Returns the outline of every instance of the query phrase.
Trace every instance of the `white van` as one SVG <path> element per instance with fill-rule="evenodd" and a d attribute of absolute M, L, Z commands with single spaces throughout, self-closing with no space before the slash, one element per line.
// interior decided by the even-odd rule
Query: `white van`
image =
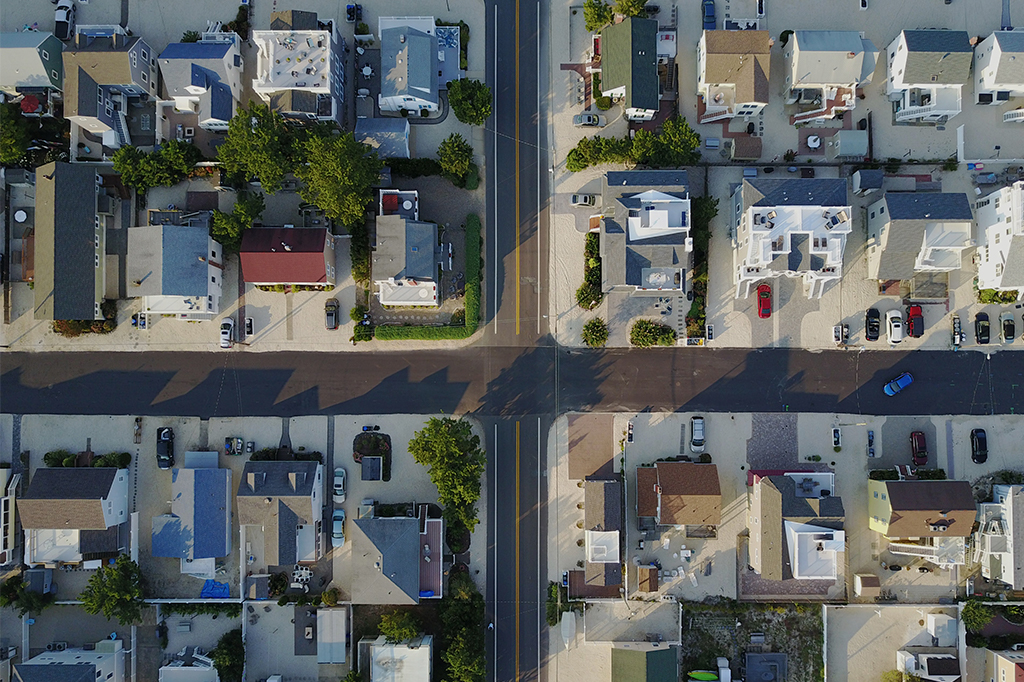
<path fill-rule="evenodd" d="M 705 450 L 705 422 L 703 416 L 696 416 L 691 418 L 691 443 L 690 441 L 691 450 L 695 453 L 703 453 Z"/>

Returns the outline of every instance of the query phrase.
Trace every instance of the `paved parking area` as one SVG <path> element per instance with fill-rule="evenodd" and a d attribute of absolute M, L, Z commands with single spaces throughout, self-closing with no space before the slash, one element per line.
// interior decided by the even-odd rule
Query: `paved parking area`
<path fill-rule="evenodd" d="M 284 679 L 300 682 L 315 682 L 320 678 L 316 655 L 297 655 L 295 638 L 296 624 L 291 621 L 296 619 L 296 606 L 291 605 L 280 607 L 273 603 L 256 606 L 260 615 L 257 624 L 246 626 L 246 674 L 254 679 L 264 679 L 272 675 L 282 675 Z"/>
<path fill-rule="evenodd" d="M 673 602 L 630 602 L 628 605 L 619 601 L 593 602 L 585 611 L 582 618 L 577 623 L 577 627 L 582 629 L 587 642 L 629 642 L 644 641 L 648 634 L 655 633 L 661 636 L 665 642 L 678 642 L 680 638 L 679 605 Z"/>

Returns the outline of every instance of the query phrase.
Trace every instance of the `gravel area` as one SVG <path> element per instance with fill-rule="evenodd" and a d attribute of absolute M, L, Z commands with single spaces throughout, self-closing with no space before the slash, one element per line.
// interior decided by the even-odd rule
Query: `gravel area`
<path fill-rule="evenodd" d="M 797 414 L 783 413 L 779 414 L 752 414 L 752 436 L 747 442 L 747 461 L 752 469 L 783 469 L 795 467 L 798 463 Z"/>

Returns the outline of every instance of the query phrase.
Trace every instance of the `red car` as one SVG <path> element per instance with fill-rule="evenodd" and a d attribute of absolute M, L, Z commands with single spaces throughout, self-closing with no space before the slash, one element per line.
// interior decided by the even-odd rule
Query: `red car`
<path fill-rule="evenodd" d="M 758 314 L 759 318 L 764 319 L 770 318 L 772 310 L 772 293 L 770 285 L 766 284 L 762 284 L 757 287 L 757 300 Z"/>
<path fill-rule="evenodd" d="M 927 464 L 928 455 L 926 446 L 925 433 L 918 431 L 914 431 L 910 436 L 912 452 L 912 461 L 914 466 L 922 466 Z"/>
<path fill-rule="evenodd" d="M 919 338 L 923 335 L 924 327 L 924 323 L 922 309 L 920 305 L 910 305 L 907 309 L 906 323 L 909 337 Z"/>

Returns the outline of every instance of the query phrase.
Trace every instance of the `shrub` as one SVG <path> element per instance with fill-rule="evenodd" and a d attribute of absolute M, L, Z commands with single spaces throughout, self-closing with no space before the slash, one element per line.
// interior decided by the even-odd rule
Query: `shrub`
<path fill-rule="evenodd" d="M 480 180 L 479 175 L 479 170 L 476 164 L 471 163 L 466 174 L 464 182 L 464 189 L 471 191 L 478 189 Z"/>
<path fill-rule="evenodd" d="M 61 467 L 66 459 L 73 455 L 68 451 L 63 449 L 45 453 L 44 458 L 44 464 L 48 467 Z"/>
<path fill-rule="evenodd" d="M 595 99 L 595 105 L 599 110 L 604 111 L 609 110 L 612 106 L 612 99 L 608 96 L 603 95 Z"/>
<path fill-rule="evenodd" d="M 371 341 L 374 337 L 374 331 L 373 327 L 366 325 L 357 325 L 354 330 L 353 335 L 350 340 L 356 342 Z"/>
<path fill-rule="evenodd" d="M 369 231 L 365 222 L 360 222 L 349 227 L 349 232 L 351 236 L 350 245 L 350 255 L 352 275 L 356 282 L 364 285 L 369 283 L 371 272 L 370 260 L 371 254 Z"/>
<path fill-rule="evenodd" d="M 1018 291 L 1002 291 L 991 289 L 983 289 L 978 291 L 978 302 L 984 304 L 1001 304 L 1006 305 L 1014 303 L 1018 297 Z"/>
<path fill-rule="evenodd" d="M 356 27 L 356 35 L 370 35 L 370 30 L 368 24 L 364 22 L 359 22 Z"/>
<path fill-rule="evenodd" d="M 577 289 L 576 296 L 577 305 L 586 310 L 591 310 L 601 303 L 604 295 L 602 285 L 601 261 L 599 252 L 600 244 L 598 234 L 588 233 L 586 237 L 584 252 L 584 283 Z"/>
<path fill-rule="evenodd" d="M 442 171 L 441 165 L 437 160 L 428 158 L 391 158 L 384 161 L 391 169 L 392 175 L 402 176 L 408 178 L 414 178 L 424 176 L 441 175 Z"/>
<path fill-rule="evenodd" d="M 611 23 L 613 19 L 613 10 L 607 3 L 602 0 L 585 0 L 584 7 L 584 13 L 585 27 L 587 31 L 592 33 L 598 31 L 606 25 Z"/>
<path fill-rule="evenodd" d="M 596 318 L 587 322 L 582 329 L 582 340 L 587 346 L 594 347 L 604 346 L 607 341 L 609 334 L 608 327 L 605 321 L 601 318 Z"/>
<path fill-rule="evenodd" d="M 670 346 L 674 344 L 676 337 L 676 333 L 672 328 L 649 320 L 642 319 L 636 321 L 630 329 L 630 341 L 632 345 L 641 348 L 647 348 L 655 345 L 664 346 Z"/>
<path fill-rule="evenodd" d="M 340 594 L 338 588 L 330 588 L 321 595 L 322 602 L 325 606 L 330 607 L 337 606 Z"/>
<path fill-rule="evenodd" d="M 385 638 L 387 643 L 396 644 L 415 638 L 420 633 L 420 625 L 414 613 L 407 611 L 396 611 L 383 615 L 379 625 L 379 631 Z"/>
<path fill-rule="evenodd" d="M 968 599 L 963 605 L 961 613 L 961 617 L 964 625 L 968 632 L 980 632 L 995 616 L 994 610 L 989 606 L 976 599 Z"/>
<path fill-rule="evenodd" d="M 784 30 L 780 35 L 780 46 L 785 46 L 794 32 L 793 30 Z"/>
<path fill-rule="evenodd" d="M 368 313 L 369 311 L 368 307 L 363 305 L 357 305 L 350 310 L 350 319 L 355 322 L 360 322 L 364 319 L 364 315 Z"/>
<path fill-rule="evenodd" d="M 244 673 L 245 663 L 245 648 L 240 627 L 225 634 L 220 638 L 216 647 L 208 655 L 213 661 L 220 679 L 224 682 L 241 682 Z"/>
<path fill-rule="evenodd" d="M 492 97 L 490 88 L 480 81 L 469 79 L 461 79 L 447 83 L 448 91 L 447 95 L 451 109 L 459 121 L 471 125 L 483 125 L 492 112 Z"/>
<path fill-rule="evenodd" d="M 198 31 L 190 30 L 184 32 L 180 42 L 185 43 L 195 43 L 199 41 L 201 37 L 201 35 Z"/>
<path fill-rule="evenodd" d="M 943 162 L 942 171 L 953 172 L 958 171 L 959 165 L 958 161 L 955 155 L 950 157 L 950 158 Z"/>

